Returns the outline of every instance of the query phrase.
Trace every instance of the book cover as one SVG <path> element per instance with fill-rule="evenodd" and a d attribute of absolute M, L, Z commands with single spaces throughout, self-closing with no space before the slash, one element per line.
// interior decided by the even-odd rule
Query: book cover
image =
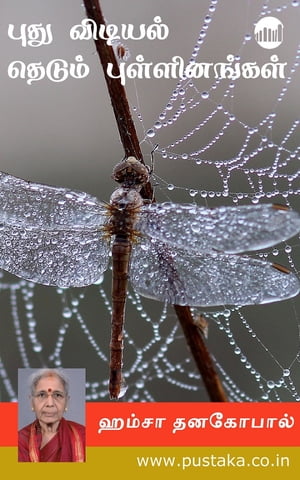
<path fill-rule="evenodd" d="M 187 476 L 252 473 L 295 476 L 299 463 L 300 338 L 299 333 L 299 242 L 300 220 L 299 183 L 299 4 L 298 0 L 241 2 L 231 0 L 143 1 L 14 0 L 0 2 L 1 25 L 0 276 L 0 369 L 1 461 L 11 472 L 32 476 L 23 463 L 38 462 L 45 476 L 78 467 L 88 473 L 130 474 Z"/>

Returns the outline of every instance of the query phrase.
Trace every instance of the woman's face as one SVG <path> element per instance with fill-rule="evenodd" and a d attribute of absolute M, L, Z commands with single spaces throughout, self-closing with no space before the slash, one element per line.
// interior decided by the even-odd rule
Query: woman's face
<path fill-rule="evenodd" d="M 32 405 L 38 420 L 47 424 L 52 423 L 59 422 L 62 417 L 67 405 L 68 398 L 67 397 L 62 382 L 57 376 L 53 375 L 53 376 L 44 377 L 40 379 L 36 386 L 35 391 L 32 397 Z"/>

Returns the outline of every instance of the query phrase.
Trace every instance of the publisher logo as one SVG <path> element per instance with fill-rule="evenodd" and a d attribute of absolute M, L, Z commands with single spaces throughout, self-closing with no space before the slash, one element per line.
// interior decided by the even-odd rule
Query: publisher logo
<path fill-rule="evenodd" d="M 256 25 L 254 29 L 255 39 L 259 46 L 266 49 L 274 49 L 281 45 L 283 41 L 283 25 L 281 21 L 275 17 L 265 17 L 260 19 Z"/>

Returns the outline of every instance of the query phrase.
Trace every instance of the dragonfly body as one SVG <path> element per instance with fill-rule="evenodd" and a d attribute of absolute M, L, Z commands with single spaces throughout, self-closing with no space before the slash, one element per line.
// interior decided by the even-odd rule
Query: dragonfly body
<path fill-rule="evenodd" d="M 108 234 L 114 237 L 112 248 L 112 308 L 110 354 L 110 371 L 109 390 L 111 398 L 118 398 L 123 382 L 122 371 L 123 332 L 125 317 L 125 307 L 129 274 L 129 269 L 132 243 L 135 239 L 136 234 L 135 227 L 140 210 L 143 204 L 143 200 L 139 192 L 142 186 L 148 179 L 148 170 L 139 162 L 134 157 L 130 157 L 125 161 L 115 167 L 113 177 L 121 185 L 111 196 L 109 209 L 110 219 L 105 229 Z"/>
<path fill-rule="evenodd" d="M 207 209 L 193 204 L 156 203 L 144 205 L 139 191 L 150 180 L 147 168 L 134 158 L 130 157 L 118 164 L 113 171 L 113 179 L 121 185 L 112 194 L 109 206 L 86 193 L 73 191 L 67 189 L 32 183 L 0 172 L 0 268 L 27 280 L 42 284 L 64 287 L 80 287 L 94 284 L 108 268 L 110 241 L 112 237 L 113 277 L 112 293 L 113 309 L 112 317 L 110 394 L 113 399 L 119 397 L 122 381 L 122 359 L 124 312 L 128 279 L 137 293 L 147 297 L 177 305 L 201 306 L 262 304 L 291 298 L 299 293 L 299 279 L 286 269 L 241 253 L 268 248 L 297 234 L 300 230 L 300 214 L 287 208 L 266 204 Z"/>

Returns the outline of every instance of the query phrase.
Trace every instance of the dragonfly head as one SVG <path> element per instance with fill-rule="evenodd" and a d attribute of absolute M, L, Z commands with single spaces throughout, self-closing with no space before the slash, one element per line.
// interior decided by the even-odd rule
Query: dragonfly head
<path fill-rule="evenodd" d="M 113 170 L 112 178 L 126 188 L 133 188 L 140 189 L 143 185 L 149 181 L 149 172 L 146 166 L 134 157 L 129 157 L 122 161 L 115 166 Z"/>

